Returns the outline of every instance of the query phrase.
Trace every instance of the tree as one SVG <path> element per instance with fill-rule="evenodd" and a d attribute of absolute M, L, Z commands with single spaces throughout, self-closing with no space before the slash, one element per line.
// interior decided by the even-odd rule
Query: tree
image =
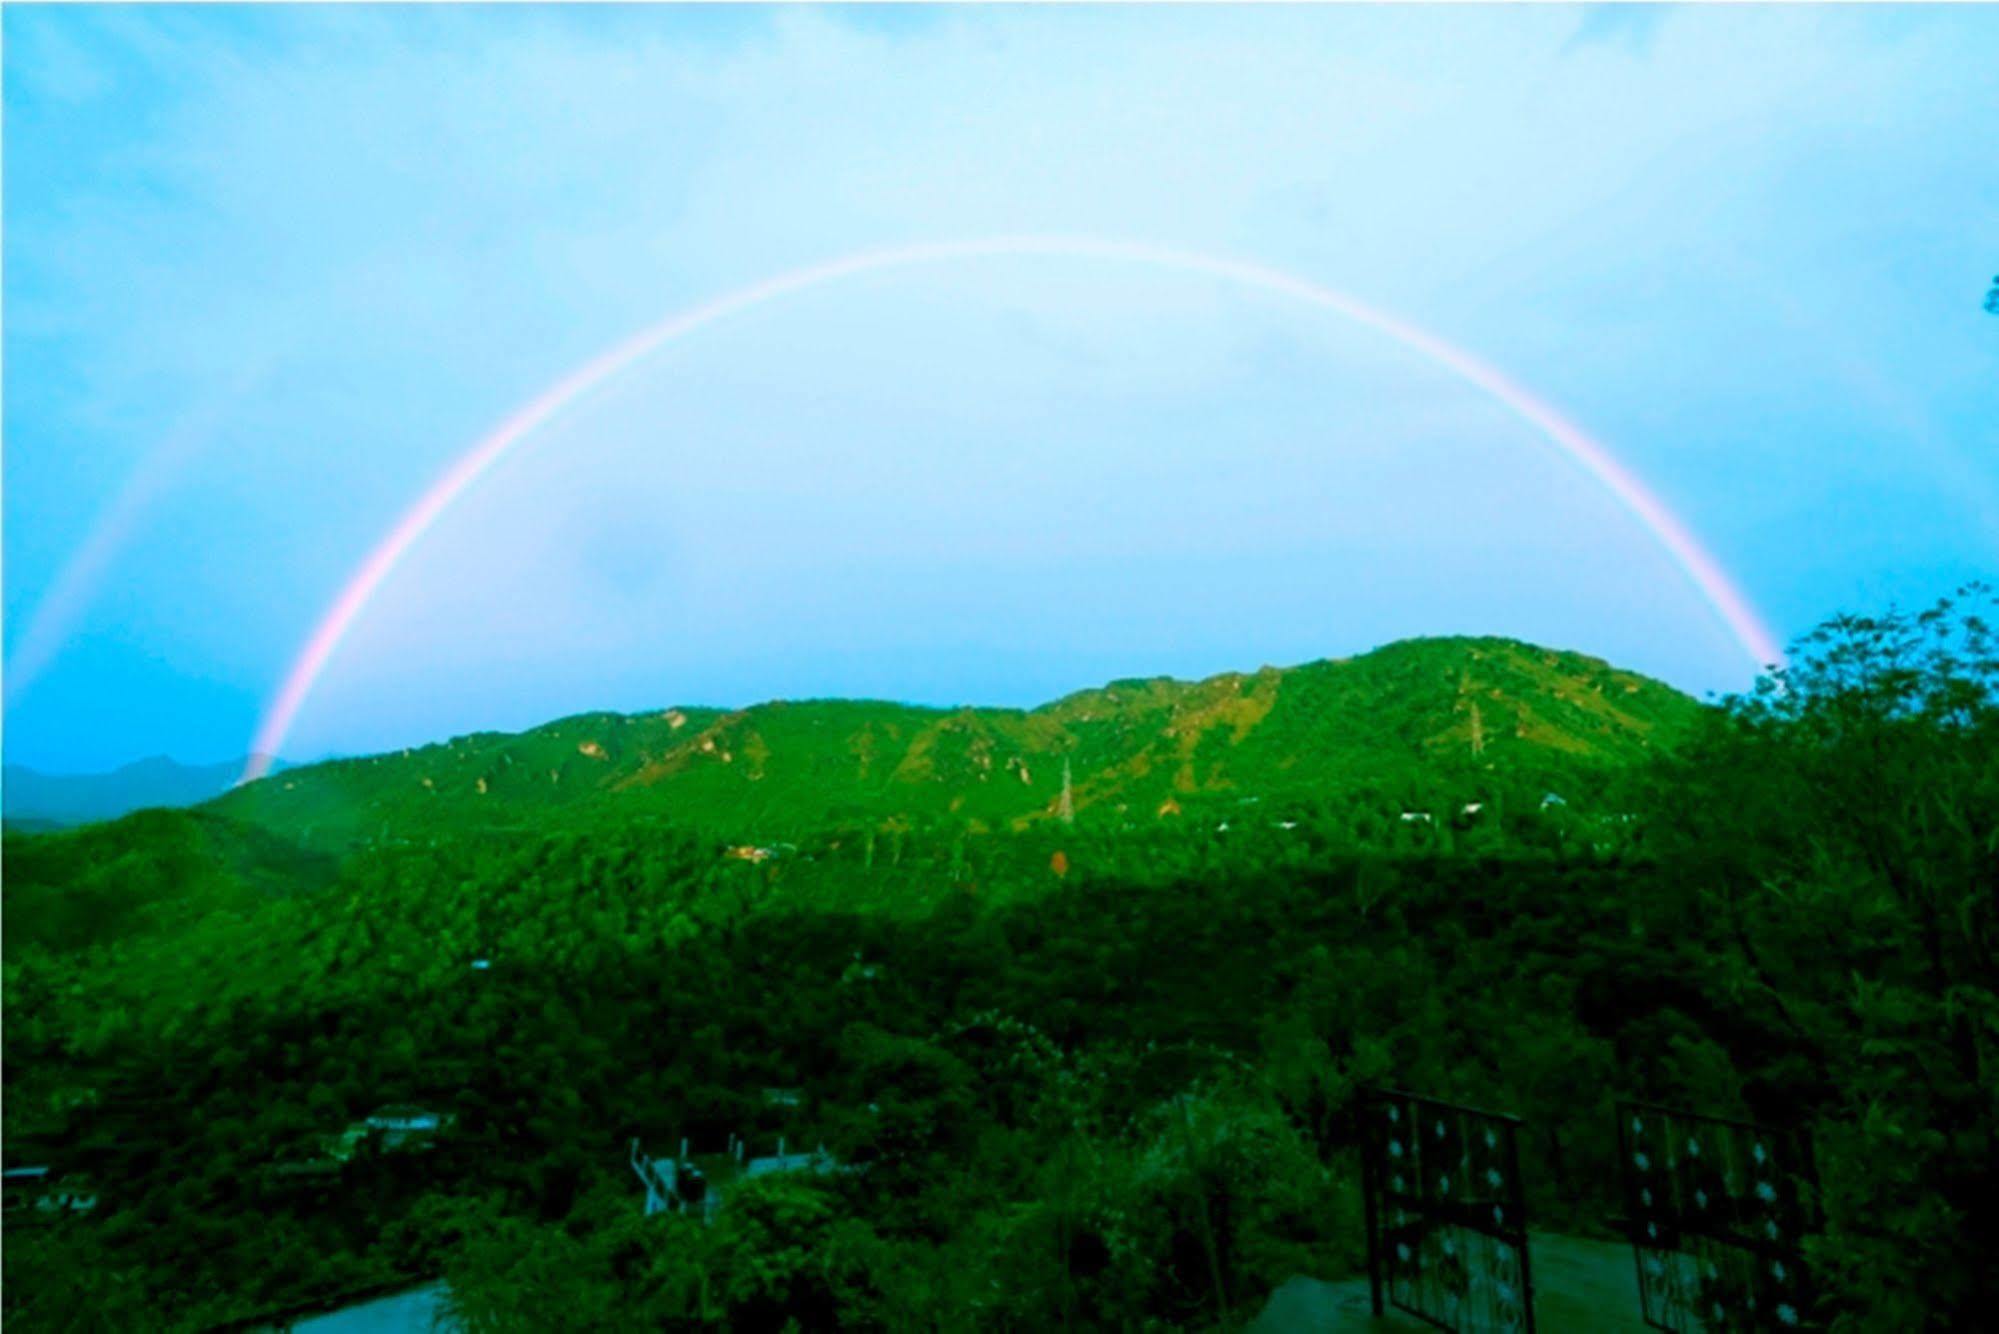
<path fill-rule="evenodd" d="M 1718 713 L 1704 737 L 1673 763 L 1667 787 L 1666 852 L 1690 892 L 1711 905 L 1722 937 L 1725 987 L 1753 1030 L 1775 1036 L 1781 1056 L 1737 1057 L 1756 1066 L 1746 1092 L 1761 1114 L 1816 1122 L 1828 1220 L 1817 1258 L 1837 1294 L 1836 1312 L 1859 1328 L 1933 1328 L 1976 1323 L 1999 1305 L 1999 1278 L 1988 1258 L 1999 1251 L 1999 765 L 1999 650 L 1989 589 L 1973 588 L 1922 613 L 1837 617 L 1801 642 L 1794 663 Z"/>

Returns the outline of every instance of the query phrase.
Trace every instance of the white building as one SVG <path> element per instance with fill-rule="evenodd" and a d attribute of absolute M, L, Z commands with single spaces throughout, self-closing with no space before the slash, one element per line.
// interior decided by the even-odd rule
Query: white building
<path fill-rule="evenodd" d="M 362 1133 L 379 1135 L 384 1148 L 395 1149 L 410 1141 L 430 1136 L 451 1125 L 455 1118 L 448 1114 L 441 1114 L 415 1105 L 397 1104 L 380 1108 L 362 1123 Z"/>
<path fill-rule="evenodd" d="M 685 1140 L 679 1156 L 672 1158 L 654 1158 L 644 1152 L 638 1139 L 630 1141 L 629 1160 L 646 1191 L 645 1214 L 649 1216 L 667 1212 L 699 1211 L 704 1220 L 711 1219 L 720 1204 L 720 1192 L 712 1188 L 700 1170 L 685 1159 Z"/>
<path fill-rule="evenodd" d="M 81 1177 L 56 1175 L 46 1164 L 5 1170 L 4 1175 L 5 1211 L 9 1213 L 31 1209 L 39 1213 L 88 1213 L 97 1205 L 97 1191 Z"/>

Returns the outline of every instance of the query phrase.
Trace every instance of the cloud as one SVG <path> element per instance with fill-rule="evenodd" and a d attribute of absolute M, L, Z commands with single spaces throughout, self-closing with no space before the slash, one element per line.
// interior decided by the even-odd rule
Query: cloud
<path fill-rule="evenodd" d="M 1629 1 L 1581 5 L 1581 15 L 1573 34 L 1565 45 L 1565 52 L 1596 45 L 1620 46 L 1641 56 L 1651 50 L 1660 27 L 1667 19 L 1674 6 Z"/>

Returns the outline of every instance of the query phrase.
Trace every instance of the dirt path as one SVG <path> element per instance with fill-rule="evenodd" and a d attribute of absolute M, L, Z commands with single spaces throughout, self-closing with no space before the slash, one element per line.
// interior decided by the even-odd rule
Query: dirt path
<path fill-rule="evenodd" d="M 1535 1294 L 1536 1327 L 1540 1334 L 1638 1334 L 1648 1329 L 1640 1317 L 1633 1254 L 1625 1243 L 1533 1233 L 1530 1254 Z M 1366 1277 L 1330 1282 L 1299 1276 L 1277 1288 L 1247 1334 L 1346 1334 L 1350 1331 L 1427 1331 L 1435 1326 L 1392 1310 L 1377 1321 L 1371 1314 Z"/>

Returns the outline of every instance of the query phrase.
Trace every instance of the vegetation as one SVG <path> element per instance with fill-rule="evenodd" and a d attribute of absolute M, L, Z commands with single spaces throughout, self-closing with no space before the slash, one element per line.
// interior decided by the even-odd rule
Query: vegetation
<path fill-rule="evenodd" d="M 1416 641 L 1350 661 L 1194 683 L 1124 682 L 1027 713 L 825 703 L 568 720 L 534 731 L 289 772 L 203 808 L 6 841 L 5 1067 L 9 1161 L 55 1161 L 99 1184 L 98 1211 L 7 1235 L 5 1317 L 25 1329 L 199 1328 L 404 1276 L 444 1275 L 469 1329 L 1210 1327 L 1242 1320 L 1289 1275 L 1354 1273 L 1362 1261 L 1354 1091 L 1384 1081 L 1521 1113 L 1530 1207 L 1545 1226 L 1601 1232 L 1620 1208 L 1611 1101 L 1625 1095 L 1808 1128 L 1817 1142 L 1825 1222 L 1810 1244 L 1826 1321 L 1842 1329 L 1970 1328 L 1999 1306 L 1995 1048 L 1999 1007 L 1999 659 L 1979 596 L 1925 614 L 1835 621 L 1754 694 L 1709 709 L 1596 662 L 1495 640 Z M 714 1223 L 642 1213 L 625 1146 L 721 1148 L 731 1134 L 825 1145 L 862 1172 L 738 1183 Z M 343 1162 L 311 1168 L 325 1138 L 389 1103 L 415 1103 L 455 1118 L 422 1148 L 363 1140 Z M 768 1087 L 801 1089 L 799 1107 L 770 1105 Z M 1076 819 L 1059 816 L 1065 758 Z"/>
<path fill-rule="evenodd" d="M 477 734 L 421 749 L 295 769 L 224 798 L 214 809 L 311 846 L 336 849 L 432 837 L 468 829 L 555 830 L 663 814 L 683 827 L 746 840 L 791 840 L 830 825 L 967 835 L 1028 829 L 1058 818 L 1067 764 L 1075 813 L 1115 826 L 1144 826 L 1194 806 L 1225 808 L 1241 797 L 1316 802 L 1331 796 L 1377 814 L 1518 792 L 1514 809 L 1531 810 L 1550 786 L 1594 788 L 1686 730 L 1701 709 L 1671 688 L 1591 659 L 1495 638 L 1405 641 L 1354 659 L 1184 682 L 1161 679 L 1116 682 L 1033 710 L 937 709 L 858 701 L 783 701 L 738 711 L 678 707 L 640 715 L 580 714 L 519 735 Z"/>

